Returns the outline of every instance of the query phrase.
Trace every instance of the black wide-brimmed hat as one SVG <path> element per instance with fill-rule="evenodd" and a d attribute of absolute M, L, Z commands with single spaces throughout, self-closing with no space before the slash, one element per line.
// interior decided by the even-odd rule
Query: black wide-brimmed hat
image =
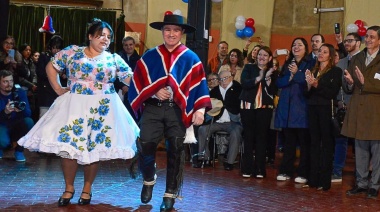
<path fill-rule="evenodd" d="M 149 24 L 152 28 L 159 30 L 161 30 L 164 25 L 176 25 L 182 27 L 185 31 L 185 33 L 190 33 L 195 31 L 196 30 L 195 27 L 192 26 L 184 23 L 184 19 L 182 16 L 172 14 L 174 15 L 165 15 L 164 18 L 163 22 L 153 22 Z"/>

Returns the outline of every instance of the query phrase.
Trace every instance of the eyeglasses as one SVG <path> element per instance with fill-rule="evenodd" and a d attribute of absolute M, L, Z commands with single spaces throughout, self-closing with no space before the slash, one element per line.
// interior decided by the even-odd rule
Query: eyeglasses
<path fill-rule="evenodd" d="M 218 80 L 218 78 L 214 78 L 206 80 L 209 82 L 213 82 Z"/>
<path fill-rule="evenodd" d="M 4 43 L 5 45 L 9 45 L 13 46 L 15 44 L 10 42 L 5 41 Z"/>
<path fill-rule="evenodd" d="M 239 56 L 235 55 L 230 55 L 231 58 L 237 58 Z"/>
<path fill-rule="evenodd" d="M 352 43 L 354 41 L 358 41 L 354 39 L 347 39 L 342 42 L 344 43 Z"/>
<path fill-rule="evenodd" d="M 220 78 L 219 81 L 222 82 L 223 82 L 230 78 L 232 76 L 225 76 L 227 77 Z"/>

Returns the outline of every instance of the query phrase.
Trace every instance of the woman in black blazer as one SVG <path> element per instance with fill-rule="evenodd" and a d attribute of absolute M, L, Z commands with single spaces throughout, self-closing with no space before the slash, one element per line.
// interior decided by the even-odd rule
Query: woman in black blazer
<path fill-rule="evenodd" d="M 306 80 L 308 85 L 308 89 L 306 93 L 308 100 L 307 100 L 309 107 L 308 111 L 309 119 L 309 128 L 311 137 L 310 160 L 310 173 L 308 186 L 317 188 L 319 190 L 329 190 L 331 186 L 331 177 L 334 148 L 334 138 L 332 132 L 331 122 L 332 112 L 332 101 L 336 98 L 342 83 L 342 70 L 338 67 L 336 67 L 334 62 L 335 50 L 331 44 L 324 44 L 319 48 L 318 60 L 312 71 L 307 70 L 305 74 Z"/>

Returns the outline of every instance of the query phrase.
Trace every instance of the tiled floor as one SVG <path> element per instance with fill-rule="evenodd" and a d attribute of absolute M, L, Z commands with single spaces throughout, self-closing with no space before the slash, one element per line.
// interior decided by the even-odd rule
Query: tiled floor
<path fill-rule="evenodd" d="M 79 197 L 83 180 L 83 170 L 79 169 L 76 180 L 76 193 L 70 206 L 57 208 L 57 201 L 64 189 L 64 184 L 59 159 L 55 155 L 50 155 L 26 152 L 27 163 L 19 163 L 14 161 L 13 152 L 8 151 L 0 161 L 0 211 L 113 211 L 159 211 L 165 186 L 165 152 L 158 152 L 158 176 L 157 183 L 154 189 L 153 198 L 149 204 L 140 204 L 141 178 L 133 181 L 129 176 L 126 168 L 129 161 L 115 160 L 102 162 L 98 175 L 93 187 L 93 196 L 91 205 L 85 206 L 80 206 L 76 203 Z M 176 211 L 208 211 L 212 212 L 225 211 L 340 211 L 380 211 L 380 201 L 371 199 L 366 199 L 364 194 L 352 197 L 347 197 L 344 192 L 350 188 L 354 181 L 354 161 L 349 154 L 344 173 L 343 183 L 334 184 L 330 190 L 326 192 L 303 188 L 291 181 L 279 182 L 275 180 L 277 172 L 274 167 L 268 167 L 267 178 L 260 180 L 252 178 L 245 179 L 241 177 L 237 167 L 232 171 L 225 171 L 221 166 L 198 169 L 192 168 L 190 162 L 186 162 L 185 176 L 182 201 L 177 200 L 175 206 Z M 277 166 L 279 160 L 275 160 Z"/>

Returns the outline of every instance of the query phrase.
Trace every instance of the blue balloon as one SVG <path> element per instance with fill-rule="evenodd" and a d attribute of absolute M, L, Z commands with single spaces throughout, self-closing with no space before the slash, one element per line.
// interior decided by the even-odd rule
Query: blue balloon
<path fill-rule="evenodd" d="M 240 38 L 243 38 L 244 36 L 244 30 L 241 30 L 237 29 L 236 32 L 236 36 Z"/>
<path fill-rule="evenodd" d="M 242 30 L 244 31 L 244 36 L 249 37 L 253 36 L 254 33 L 252 28 L 250 27 L 246 27 Z"/>
<path fill-rule="evenodd" d="M 188 3 L 189 0 L 182 0 L 183 2 Z"/>

